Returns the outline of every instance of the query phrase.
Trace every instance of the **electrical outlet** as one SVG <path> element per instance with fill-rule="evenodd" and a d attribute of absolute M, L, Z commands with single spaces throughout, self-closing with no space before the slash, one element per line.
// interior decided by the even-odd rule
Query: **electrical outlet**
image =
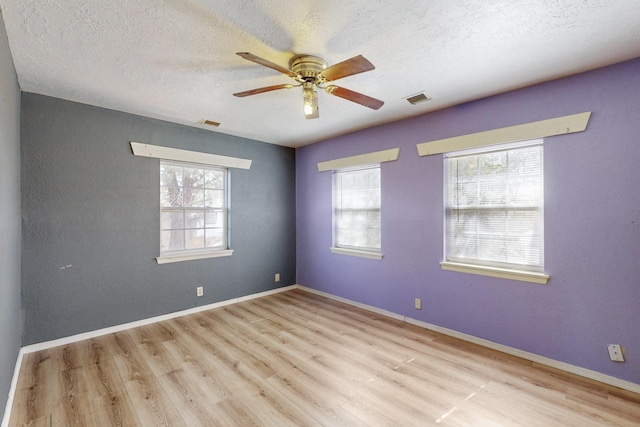
<path fill-rule="evenodd" d="M 414 305 L 415 309 L 420 310 L 422 309 L 422 303 L 420 298 L 415 298 L 414 303 Z"/>
<path fill-rule="evenodd" d="M 280 280 L 280 273 L 276 273 L 275 276 L 275 282 L 279 282 Z"/>
<path fill-rule="evenodd" d="M 204 296 L 203 295 L 203 288 L 204 287 L 201 286 L 197 287 L 196 293 L 198 297 Z"/>
<path fill-rule="evenodd" d="M 621 346 L 617 344 L 609 344 L 608 347 L 609 354 L 612 361 L 620 362 L 624 362 L 624 358 Z"/>

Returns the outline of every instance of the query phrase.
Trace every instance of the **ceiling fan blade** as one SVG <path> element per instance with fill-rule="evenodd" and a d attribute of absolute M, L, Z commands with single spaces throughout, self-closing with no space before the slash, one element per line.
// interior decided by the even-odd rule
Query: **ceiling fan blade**
<path fill-rule="evenodd" d="M 237 97 L 244 97 L 248 96 L 262 93 L 282 89 L 289 89 L 300 85 L 284 84 L 279 84 L 281 85 L 276 85 L 259 88 L 249 90 L 241 92 L 236 93 L 232 94 Z"/>
<path fill-rule="evenodd" d="M 359 55 L 334 65 L 324 70 L 319 74 L 327 81 L 333 81 L 348 76 L 368 71 L 375 69 L 374 65 L 361 55 Z"/>
<path fill-rule="evenodd" d="M 264 66 L 273 69 L 289 76 L 293 78 L 297 77 L 297 74 L 290 70 L 286 68 L 272 62 L 259 57 L 248 52 L 237 52 L 236 54 L 240 56 L 245 59 Z"/>
<path fill-rule="evenodd" d="M 337 86 L 331 85 L 325 88 L 326 92 L 328 93 L 359 104 L 375 110 L 377 110 L 385 103 L 382 101 L 357 92 Z"/>

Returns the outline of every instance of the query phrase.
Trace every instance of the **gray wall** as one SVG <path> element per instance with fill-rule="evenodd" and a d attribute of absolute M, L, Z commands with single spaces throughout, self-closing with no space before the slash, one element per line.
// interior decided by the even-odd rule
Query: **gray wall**
<path fill-rule="evenodd" d="M 34 94 L 23 93 L 21 114 L 23 251 L 22 256 L 22 284 L 25 319 L 23 345 L 31 344 L 190 308 L 292 284 L 295 279 L 295 153 L 293 149 L 234 137 L 215 132 L 178 125 Z M 252 159 L 251 170 L 231 169 L 231 244 L 234 254 L 228 257 L 158 265 L 155 260 L 159 250 L 159 160 L 133 156 L 129 145 L 132 141 Z M 197 298 L 195 292 L 198 285 L 204 285 L 204 297 Z M 281 273 L 280 283 L 274 283 L 274 273 Z"/>
<path fill-rule="evenodd" d="M 4 411 L 12 377 L 21 341 L 22 324 L 20 306 L 20 250 L 21 246 L 20 207 L 20 93 L 12 58 L 10 52 L 3 20 L 0 14 L 0 208 L 0 270 L 0 420 Z"/>

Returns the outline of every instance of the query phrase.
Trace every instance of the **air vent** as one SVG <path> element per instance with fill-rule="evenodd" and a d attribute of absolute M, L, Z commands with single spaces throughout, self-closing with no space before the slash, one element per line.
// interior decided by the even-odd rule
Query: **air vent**
<path fill-rule="evenodd" d="M 414 105 L 431 100 L 432 99 L 421 92 L 417 94 L 406 97 L 403 99 L 406 99 L 410 104 Z"/>
<path fill-rule="evenodd" d="M 210 120 L 205 119 L 200 122 L 200 123 L 208 126 L 219 127 L 221 123 Z"/>

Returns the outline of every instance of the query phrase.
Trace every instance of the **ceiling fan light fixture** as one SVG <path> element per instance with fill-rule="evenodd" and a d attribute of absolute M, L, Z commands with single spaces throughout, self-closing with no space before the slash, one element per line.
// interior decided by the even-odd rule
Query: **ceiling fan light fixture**
<path fill-rule="evenodd" d="M 311 119 L 319 117 L 318 103 L 318 96 L 312 85 L 309 87 L 305 87 L 303 90 L 303 109 L 306 119 Z"/>

